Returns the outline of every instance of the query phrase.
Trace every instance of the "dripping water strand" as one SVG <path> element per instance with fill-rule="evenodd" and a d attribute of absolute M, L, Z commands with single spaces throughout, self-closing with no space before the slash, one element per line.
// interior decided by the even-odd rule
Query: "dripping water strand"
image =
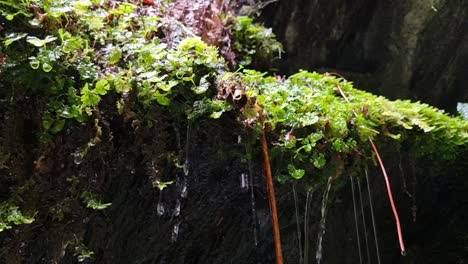
<path fill-rule="evenodd" d="M 358 220 L 357 211 L 356 201 L 355 197 L 354 180 L 354 176 L 352 175 L 350 176 L 351 184 L 352 198 L 353 204 L 354 218 L 356 234 L 356 238 L 357 242 L 359 257 L 360 262 L 358 263 L 363 263 L 362 258 L 361 250 L 360 237 Z"/>
<path fill-rule="evenodd" d="M 299 263 L 303 263 L 303 259 L 302 242 L 301 232 L 299 220 L 299 213 L 296 188 L 296 183 L 293 183 L 292 186 L 294 202 L 295 210 L 295 214 L 297 231 L 297 235 L 299 254 Z"/>
<path fill-rule="evenodd" d="M 307 191 L 306 197 L 306 201 L 304 219 L 304 255 L 303 264 L 308 264 L 309 246 L 309 238 L 308 234 L 309 230 L 308 231 L 309 217 L 308 219 L 309 214 L 309 210 L 311 201 L 312 192 L 309 188 Z"/>
<path fill-rule="evenodd" d="M 358 189 L 360 201 L 361 212 L 363 227 L 365 241 L 367 257 L 367 261 L 369 264 L 370 260 L 370 253 L 369 244 L 367 236 L 367 226 L 365 218 L 364 208 L 363 201 L 360 179 L 358 177 L 357 182 Z"/>
<path fill-rule="evenodd" d="M 188 176 L 190 168 L 190 154 L 189 156 L 190 146 L 191 128 L 191 122 L 189 121 L 188 120 L 186 132 L 186 136 L 185 149 L 184 148 L 185 154 L 185 160 L 183 168 L 184 174 L 186 176 Z"/>
<path fill-rule="evenodd" d="M 250 139 L 248 133 L 247 134 L 247 140 L 245 144 L 245 148 L 247 157 L 249 176 L 250 174 L 249 183 L 250 187 L 251 209 L 252 218 L 253 234 L 253 238 L 255 247 L 259 246 L 258 245 L 257 223 L 256 205 L 255 202 L 254 184 L 254 180 L 252 164 L 252 155 L 250 147 Z"/>
<path fill-rule="evenodd" d="M 323 251 L 322 244 L 323 238 L 325 234 L 326 228 L 326 222 L 327 206 L 329 194 L 331 187 L 333 176 L 330 176 L 328 180 L 326 188 L 323 195 L 322 202 L 321 215 L 321 219 L 319 225 L 318 239 L 317 246 L 316 256 L 317 264 L 320 264 L 322 260 L 322 249 Z"/>
<path fill-rule="evenodd" d="M 178 221 L 174 224 L 173 229 L 171 235 L 171 240 L 173 243 L 176 242 L 179 234 L 179 231 L 181 222 L 179 221 Z"/>
<path fill-rule="evenodd" d="M 160 190 L 159 195 L 157 207 L 157 214 L 160 216 L 164 215 L 165 211 L 165 208 L 163 200 L 163 190 Z"/>
<path fill-rule="evenodd" d="M 373 229 L 375 243 L 377 259 L 377 264 L 381 264 L 379 248 L 377 231 L 373 206 L 373 202 L 371 193 L 371 189 L 369 180 L 367 166 L 365 168 L 365 174 L 367 185 L 369 200 L 370 209 L 371 213 L 371 217 Z"/>

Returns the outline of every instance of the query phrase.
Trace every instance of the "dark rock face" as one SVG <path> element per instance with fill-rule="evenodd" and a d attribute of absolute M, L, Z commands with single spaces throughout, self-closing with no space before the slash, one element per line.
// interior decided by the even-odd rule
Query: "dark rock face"
<path fill-rule="evenodd" d="M 279 66 L 281 73 L 290 74 L 300 69 L 337 72 L 356 83 L 358 88 L 364 89 L 396 99 L 404 98 L 421 101 L 453 111 L 457 101 L 468 101 L 468 92 L 466 85 L 468 78 L 468 26 L 466 18 L 468 14 L 468 2 L 461 0 L 450 1 L 446 0 L 422 1 L 418 0 L 404 1 L 313 1 L 292 0 L 277 2 L 268 6 L 263 13 L 263 18 L 266 24 L 272 27 L 285 47 L 286 53 Z"/>

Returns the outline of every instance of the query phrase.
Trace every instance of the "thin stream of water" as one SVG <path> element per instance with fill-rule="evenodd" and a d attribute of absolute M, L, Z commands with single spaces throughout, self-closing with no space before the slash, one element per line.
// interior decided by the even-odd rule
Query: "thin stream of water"
<path fill-rule="evenodd" d="M 357 179 L 358 193 L 359 191 L 360 204 L 362 219 L 364 234 L 366 248 L 367 258 L 368 263 L 370 263 L 370 253 L 369 244 L 367 236 L 367 224 L 365 219 L 365 215 L 363 201 L 361 186 L 361 184 L 359 178 Z"/>
<path fill-rule="evenodd" d="M 322 260 L 323 256 L 323 251 L 322 244 L 326 229 L 326 223 L 327 207 L 329 194 L 331 187 L 333 179 L 333 176 L 330 176 L 328 180 L 326 188 L 323 195 L 322 202 L 321 214 L 321 218 L 319 226 L 318 238 L 316 256 L 317 264 L 320 264 Z"/>
<path fill-rule="evenodd" d="M 361 250 L 360 237 L 359 226 L 357 213 L 356 198 L 354 184 L 355 186 L 354 180 L 354 176 L 352 175 L 350 176 L 352 195 L 353 206 L 354 218 L 356 234 L 356 239 L 357 243 L 360 262 L 358 263 L 363 263 L 362 260 L 363 260 L 362 257 Z"/>
<path fill-rule="evenodd" d="M 299 220 L 299 213 L 296 188 L 296 184 L 294 183 L 293 182 L 292 187 L 294 200 L 295 212 L 296 223 L 297 231 L 297 236 L 299 252 L 299 263 L 303 263 L 303 259 L 302 242 L 302 238 L 300 225 Z"/>

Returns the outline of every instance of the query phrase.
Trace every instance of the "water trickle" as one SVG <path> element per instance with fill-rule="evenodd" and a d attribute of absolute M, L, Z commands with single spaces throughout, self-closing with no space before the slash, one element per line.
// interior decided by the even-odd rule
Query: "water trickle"
<path fill-rule="evenodd" d="M 179 199 L 177 199 L 176 202 L 176 204 L 174 209 L 173 216 L 176 217 L 180 215 L 181 207 L 181 203 Z"/>
<path fill-rule="evenodd" d="M 165 212 L 165 208 L 164 203 L 160 201 L 159 203 L 158 201 L 157 208 L 157 212 L 159 216 L 162 216 Z"/>
<path fill-rule="evenodd" d="M 174 224 L 172 232 L 171 239 L 172 242 L 176 242 L 178 237 L 179 232 L 180 222 L 178 222 Z"/>
<path fill-rule="evenodd" d="M 165 206 L 162 200 L 162 195 L 163 191 L 161 189 L 158 202 L 157 207 L 157 212 L 159 216 L 160 216 L 164 215 L 165 211 Z"/>
<path fill-rule="evenodd" d="M 247 173 L 241 173 L 240 178 L 240 184 L 241 192 L 247 192 L 249 188 L 249 182 L 248 180 L 249 178 Z"/>
<path fill-rule="evenodd" d="M 184 179 L 182 183 L 181 191 L 180 196 L 183 198 L 187 198 L 188 194 L 188 184 L 187 180 Z"/>
<path fill-rule="evenodd" d="M 248 169 L 250 177 L 248 177 L 249 179 L 250 192 L 251 204 L 252 222 L 253 232 L 253 239 L 255 247 L 257 247 L 258 243 L 258 230 L 257 232 L 258 219 L 256 209 L 256 207 L 254 189 L 254 176 L 252 164 L 251 159 L 251 153 L 250 146 L 249 142 L 245 142 L 245 147 L 248 165 Z M 239 145 L 240 144 L 242 140 L 242 138 L 239 134 L 238 141 Z"/>
<path fill-rule="evenodd" d="M 327 207 L 329 194 L 333 177 L 330 177 L 328 180 L 326 189 L 324 192 L 322 200 L 321 217 L 320 223 L 319 226 L 318 238 L 316 256 L 317 264 L 320 264 L 322 260 L 323 251 L 322 244 L 326 229 L 326 221 Z"/>
<path fill-rule="evenodd" d="M 190 157 L 189 153 L 190 147 L 191 127 L 190 121 L 189 123 L 188 121 L 186 134 L 185 151 L 185 161 L 183 167 L 184 175 L 187 177 L 190 171 Z"/>

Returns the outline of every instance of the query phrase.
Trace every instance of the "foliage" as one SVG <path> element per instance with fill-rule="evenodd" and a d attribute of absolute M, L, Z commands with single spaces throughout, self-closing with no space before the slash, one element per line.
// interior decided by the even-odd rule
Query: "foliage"
<path fill-rule="evenodd" d="M 270 28 L 267 28 L 255 22 L 251 17 L 240 16 L 235 18 L 235 21 L 232 26 L 234 40 L 233 47 L 240 60 L 240 64 L 245 66 L 251 64 L 255 58 L 256 59 L 269 61 L 278 56 L 279 58 L 283 50 L 282 45 L 276 40 L 275 35 Z"/>
<path fill-rule="evenodd" d="M 48 0 L 2 0 L 0 4 L 2 20 L 0 55 L 0 100 L 15 110 L 31 102 L 35 115 L 28 121 L 40 123 L 30 133 L 37 133 L 40 139 L 31 155 L 37 158 L 33 173 L 40 181 L 30 180 L 43 188 L 53 188 L 48 183 L 61 180 L 62 174 L 48 175 L 52 172 L 71 170 L 69 175 L 77 175 L 73 190 L 56 190 L 67 199 L 67 206 L 75 201 L 81 209 L 85 207 L 97 210 L 107 209 L 112 204 L 101 202 L 93 184 L 98 184 L 97 173 L 105 175 L 110 166 L 105 155 L 113 155 L 113 147 L 120 148 L 120 139 L 113 140 L 119 129 L 131 130 L 142 153 L 144 166 L 159 191 L 176 186 L 171 179 L 161 180 L 162 168 L 167 162 L 168 157 L 181 150 L 167 149 L 165 145 L 180 145 L 180 134 L 169 138 L 168 123 L 174 123 L 173 127 L 205 118 L 220 118 L 223 113 L 230 111 L 246 126 L 260 133 L 259 117 L 265 116 L 265 125 L 272 147 L 271 155 L 280 181 L 306 179 L 323 184 L 325 174 L 336 164 L 333 160 L 357 157 L 367 162 L 372 162 L 368 141 L 391 142 L 413 149 L 417 158 L 426 158 L 446 165 L 468 153 L 468 121 L 447 115 L 442 111 L 425 104 L 399 100 L 393 101 L 355 89 L 349 81 L 330 75 L 302 71 L 285 79 L 242 68 L 235 72 L 228 72 L 234 58 L 238 58 L 241 65 L 254 65 L 258 61 L 270 61 L 282 52 L 282 47 L 271 31 L 247 17 L 237 17 L 229 30 L 219 28 L 230 19 L 217 19 L 209 36 L 228 47 L 214 47 L 191 31 L 189 27 L 171 18 L 171 1 L 150 1 Z M 14 225 L 31 223 L 34 219 L 22 215 L 17 206 L 4 203 L 0 207 L 0 231 L 10 228 Z M 1 149 L 0 169 L 10 168 L 11 159 L 21 156 Z M 78 250 L 83 259 L 91 257 L 92 252 L 85 248 Z M 18 180 L 18 188 L 13 190 L 25 190 L 27 184 Z M 64 140 L 77 141 L 72 146 L 63 144 Z M 47 163 L 49 156 L 56 157 L 56 162 Z M 214 14 L 219 18 L 222 8 Z M 55 205 L 61 205 L 63 201 L 54 201 Z M 59 219 L 65 221 L 67 216 L 61 215 Z M 229 54 L 231 47 L 236 55 Z M 221 31 L 219 36 L 211 35 Z"/>
<path fill-rule="evenodd" d="M 23 215 L 18 206 L 11 204 L 7 202 L 4 202 L 0 204 L 0 232 L 6 230 L 6 229 L 10 229 L 15 225 L 25 224 L 29 224 L 33 222 L 34 218 Z"/>
<path fill-rule="evenodd" d="M 267 77 L 262 73 L 246 69 L 243 73 L 227 74 L 224 78 L 233 82 L 245 84 L 245 93 L 250 102 L 244 109 L 244 119 L 249 119 L 252 115 L 250 110 L 259 104 L 267 114 L 266 123 L 271 129 L 276 139 L 274 151 L 286 152 L 288 159 L 287 173 L 294 179 L 302 178 L 307 170 L 309 175 L 315 170 L 323 168 L 328 161 L 337 155 L 349 155 L 360 156 L 368 147 L 369 138 L 383 140 L 383 136 L 390 140 L 394 140 L 402 144 L 412 144 L 419 157 L 434 155 L 442 163 L 452 159 L 466 149 L 468 142 L 468 122 L 458 117 L 450 117 L 442 111 L 425 104 L 403 100 L 393 101 L 353 88 L 352 83 L 337 77 L 302 71 L 286 79 Z M 347 98 L 343 98 L 342 91 Z"/>
<path fill-rule="evenodd" d="M 95 197 L 96 196 L 88 191 L 84 191 L 81 196 L 81 197 L 86 205 L 86 207 L 91 209 L 98 210 L 103 210 L 107 208 L 113 204 L 111 203 L 103 203 Z"/>

